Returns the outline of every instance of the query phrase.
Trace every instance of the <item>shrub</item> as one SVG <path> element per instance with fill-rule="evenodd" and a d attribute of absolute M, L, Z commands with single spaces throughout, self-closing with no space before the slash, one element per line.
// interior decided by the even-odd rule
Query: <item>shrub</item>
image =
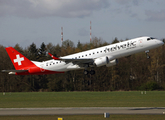
<path fill-rule="evenodd" d="M 150 81 L 144 84 L 139 87 L 139 90 L 149 90 L 150 91 L 163 89 L 159 84 L 154 81 Z"/>

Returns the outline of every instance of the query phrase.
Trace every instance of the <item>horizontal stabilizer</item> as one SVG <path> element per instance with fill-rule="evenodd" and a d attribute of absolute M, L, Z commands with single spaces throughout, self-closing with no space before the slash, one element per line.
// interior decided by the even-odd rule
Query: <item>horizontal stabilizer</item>
<path fill-rule="evenodd" d="M 12 72 L 17 73 L 27 72 L 29 70 L 2 70 L 2 72 L 10 72 L 8 73 Z"/>

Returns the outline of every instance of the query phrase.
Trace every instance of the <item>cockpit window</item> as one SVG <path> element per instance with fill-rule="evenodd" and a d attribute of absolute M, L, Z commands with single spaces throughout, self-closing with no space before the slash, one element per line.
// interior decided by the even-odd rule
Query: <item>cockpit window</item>
<path fill-rule="evenodd" d="M 156 38 L 151 37 L 146 39 L 148 40 L 147 41 L 155 39 Z"/>
<path fill-rule="evenodd" d="M 147 41 L 152 40 L 149 38 L 147 38 Z"/>
<path fill-rule="evenodd" d="M 152 37 L 151 37 L 151 39 L 156 39 Z"/>

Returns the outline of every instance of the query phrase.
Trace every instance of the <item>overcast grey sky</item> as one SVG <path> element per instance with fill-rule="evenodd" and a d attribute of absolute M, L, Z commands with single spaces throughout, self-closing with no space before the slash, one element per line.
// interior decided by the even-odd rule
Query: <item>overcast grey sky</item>
<path fill-rule="evenodd" d="M 165 38 L 165 0 L 0 0 L 0 45 L 9 46 L 13 46 L 18 43 L 21 47 L 26 47 L 30 45 L 34 42 L 39 47 L 43 41 L 46 44 L 50 43 L 57 44 L 61 44 L 61 27 L 63 27 L 64 35 L 64 40 L 69 39 L 73 41 L 76 46 L 79 40 L 82 43 L 86 43 L 90 41 L 90 21 L 92 21 L 92 37 L 96 37 L 101 38 L 109 43 L 116 37 L 119 39 L 134 38 L 141 36 L 152 36 L 160 39 Z"/>

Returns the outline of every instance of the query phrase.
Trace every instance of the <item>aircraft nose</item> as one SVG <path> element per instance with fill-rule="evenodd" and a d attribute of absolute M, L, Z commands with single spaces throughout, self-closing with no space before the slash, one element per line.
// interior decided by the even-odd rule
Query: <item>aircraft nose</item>
<path fill-rule="evenodd" d="M 157 44 L 162 45 L 165 43 L 161 40 L 157 40 Z"/>

